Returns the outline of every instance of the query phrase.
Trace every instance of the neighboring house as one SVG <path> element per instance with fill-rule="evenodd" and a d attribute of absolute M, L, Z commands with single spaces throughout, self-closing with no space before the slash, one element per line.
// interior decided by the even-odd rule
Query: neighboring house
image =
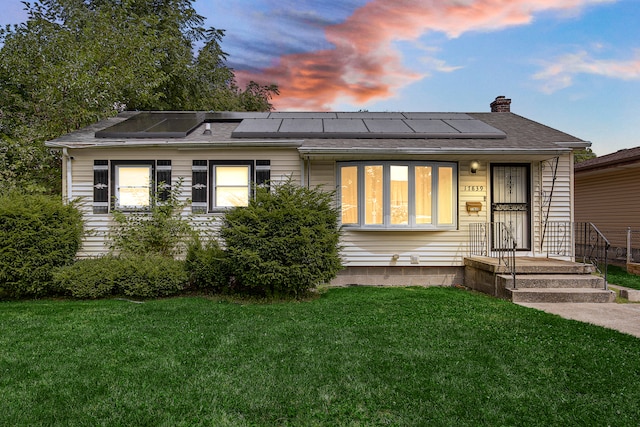
<path fill-rule="evenodd" d="M 491 105 L 492 113 L 267 112 L 263 113 L 203 112 L 128 112 L 48 142 L 46 146 L 63 150 L 63 196 L 69 200 L 81 198 L 87 227 L 93 232 L 86 237 L 79 257 L 97 256 L 107 252 L 106 241 L 114 209 L 143 209 L 150 204 L 149 194 L 154 182 L 176 183 L 183 179 L 183 199 L 190 199 L 194 221 L 204 226 L 231 206 L 246 205 L 251 195 L 251 183 L 269 183 L 291 177 L 297 184 L 337 189 L 336 202 L 341 213 L 343 256 L 346 268 L 333 283 L 338 284 L 403 284 L 446 285 L 462 283 L 472 224 L 506 223 L 515 237 L 519 256 L 548 256 L 544 240 L 545 221 L 573 222 L 573 150 L 588 147 L 590 143 L 509 112 L 511 100 L 499 96 Z"/>
<path fill-rule="evenodd" d="M 639 190 L 640 176 L 640 147 L 635 147 L 588 160 L 575 165 L 575 211 L 576 221 L 593 223 L 605 236 L 611 242 L 610 258 L 614 261 L 626 261 L 627 251 L 627 232 L 630 227 L 632 234 L 632 250 L 630 254 L 636 262 L 640 262 L 640 194 Z"/>

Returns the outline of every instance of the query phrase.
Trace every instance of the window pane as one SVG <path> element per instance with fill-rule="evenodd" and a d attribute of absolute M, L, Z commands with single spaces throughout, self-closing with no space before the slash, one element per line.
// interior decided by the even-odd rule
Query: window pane
<path fill-rule="evenodd" d="M 249 182 L 249 166 L 216 166 L 216 174 L 215 179 L 217 184 L 223 186 L 243 186 L 247 187 Z"/>
<path fill-rule="evenodd" d="M 390 165 L 390 204 L 391 224 L 402 224 L 407 225 L 409 217 L 408 192 L 408 180 L 409 176 L 408 171 L 408 166 L 400 166 Z"/>
<path fill-rule="evenodd" d="M 341 200 L 342 224 L 358 224 L 358 166 L 341 167 Z"/>
<path fill-rule="evenodd" d="M 444 225 L 449 225 L 453 224 L 453 168 L 449 167 L 442 167 L 438 167 L 438 223 Z"/>
<path fill-rule="evenodd" d="M 249 181 L 250 166 L 215 166 L 215 206 L 220 207 L 224 207 L 247 206 L 249 199 Z"/>
<path fill-rule="evenodd" d="M 416 224 L 432 224 L 432 168 L 423 166 L 415 166 L 415 194 Z"/>
<path fill-rule="evenodd" d="M 383 224 L 383 170 L 383 166 L 364 166 L 365 178 L 365 224 Z"/>
<path fill-rule="evenodd" d="M 216 206 L 223 207 L 248 206 L 248 191 L 246 188 L 238 187 L 218 187 L 216 193 Z"/>
<path fill-rule="evenodd" d="M 118 206 L 123 207 L 148 207 L 150 203 L 151 166 L 117 166 L 117 174 L 116 178 L 117 182 L 116 196 Z"/>

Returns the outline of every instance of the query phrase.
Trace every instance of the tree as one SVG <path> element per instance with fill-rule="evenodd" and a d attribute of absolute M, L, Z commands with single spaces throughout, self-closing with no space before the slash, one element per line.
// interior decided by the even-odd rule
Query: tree
<path fill-rule="evenodd" d="M 597 155 L 590 149 L 592 148 L 587 148 L 583 149 L 574 151 L 574 163 L 578 163 L 597 157 Z"/>
<path fill-rule="evenodd" d="M 59 159 L 45 148 L 43 142 L 115 114 L 122 109 L 154 110 L 211 109 L 226 110 L 271 109 L 270 98 L 277 93 L 277 87 L 252 84 L 245 90 L 238 88 L 232 70 L 225 65 L 226 55 L 219 46 L 224 34 L 221 30 L 203 28 L 204 18 L 195 12 L 192 0 L 40 0 L 24 4 L 29 16 L 27 22 L 0 30 L 0 125 L 0 164 L 8 164 L 15 173 L 0 175 L 2 180 L 18 177 L 13 181 L 0 182 L 1 187 L 14 186 L 55 191 L 59 174 L 50 172 L 59 170 Z M 43 174 L 33 174 L 34 163 L 43 170 Z M 194 55 L 196 43 L 202 43 L 203 47 Z"/>

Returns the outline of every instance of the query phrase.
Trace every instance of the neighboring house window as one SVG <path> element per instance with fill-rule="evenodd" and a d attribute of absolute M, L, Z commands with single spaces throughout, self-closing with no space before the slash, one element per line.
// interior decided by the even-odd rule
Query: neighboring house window
<path fill-rule="evenodd" d="M 171 160 L 118 161 L 94 160 L 93 213 L 107 213 L 112 209 L 132 210 L 149 209 L 154 191 L 158 200 L 166 200 L 169 196 L 171 189 Z"/>
<path fill-rule="evenodd" d="M 440 162 L 419 162 L 346 162 L 338 164 L 338 172 L 339 196 L 342 225 L 348 227 L 396 229 L 394 228 L 454 229 L 457 225 L 457 164 Z"/>
<path fill-rule="evenodd" d="M 270 160 L 209 161 L 203 160 L 194 160 L 192 168 L 192 212 L 197 213 L 205 213 L 209 211 L 216 211 L 238 206 L 247 206 L 254 193 L 254 184 L 261 185 L 267 185 L 270 178 Z"/>

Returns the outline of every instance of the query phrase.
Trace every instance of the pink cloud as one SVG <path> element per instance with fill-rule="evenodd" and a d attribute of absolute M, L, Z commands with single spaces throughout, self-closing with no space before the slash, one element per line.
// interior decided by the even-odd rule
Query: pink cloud
<path fill-rule="evenodd" d="M 402 65 L 402 57 L 394 43 L 398 41 L 412 41 L 429 32 L 442 32 L 451 37 L 457 37 L 466 32 L 475 31 L 495 31 L 508 27 L 529 24 L 537 12 L 547 11 L 575 11 L 586 5 L 614 1 L 610 0 L 403 0 L 391 2 L 387 0 L 373 0 L 358 9 L 342 23 L 325 27 L 325 36 L 334 48 L 281 56 L 276 64 L 259 72 L 236 70 L 236 76 L 241 84 L 252 80 L 264 83 L 277 83 L 282 94 L 274 101 L 277 109 L 302 109 L 327 110 L 339 99 L 349 99 L 358 104 L 372 100 L 392 97 L 399 89 L 427 76 L 429 70 L 417 71 L 408 69 Z M 440 64 L 438 70 L 442 72 L 455 70 L 438 60 L 426 61 Z"/>
<path fill-rule="evenodd" d="M 574 76 L 581 74 L 589 74 L 625 80 L 640 80 L 640 51 L 636 53 L 634 58 L 626 60 L 596 59 L 590 57 L 587 52 L 583 51 L 577 53 L 561 56 L 555 59 L 541 71 L 534 75 L 534 79 L 543 81 L 542 91 L 546 93 L 551 93 L 569 86 L 573 83 Z"/>

